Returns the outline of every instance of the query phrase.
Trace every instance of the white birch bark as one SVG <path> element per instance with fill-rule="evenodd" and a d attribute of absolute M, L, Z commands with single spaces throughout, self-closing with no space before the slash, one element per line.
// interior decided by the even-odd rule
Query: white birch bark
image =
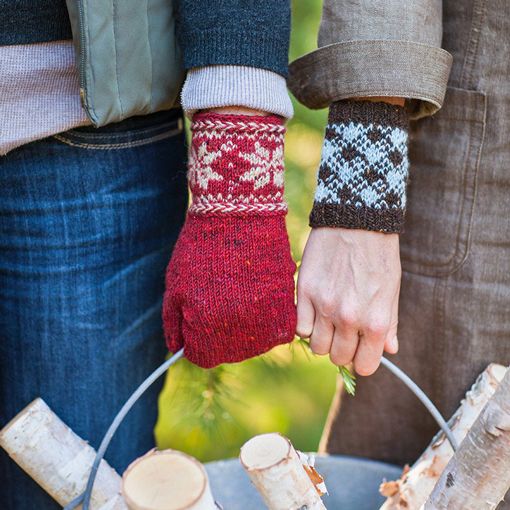
<path fill-rule="evenodd" d="M 129 510 L 217 510 L 210 488 L 206 471 L 202 464 L 192 457 L 181 452 L 172 450 L 152 450 L 132 463 L 124 473 L 122 483 L 122 493 L 127 504 Z"/>
<path fill-rule="evenodd" d="M 0 444 L 14 461 L 63 507 L 84 491 L 96 452 L 57 417 L 42 399 L 37 398 L 23 410 L 0 431 Z M 91 510 L 128 510 L 120 493 L 121 477 L 103 460 L 97 474 L 90 505 Z"/>
<path fill-rule="evenodd" d="M 388 498 L 380 510 L 416 510 L 421 508 L 428 498 L 444 469 L 453 455 L 453 451 L 444 434 L 440 432 L 412 467 L 405 469 L 400 480 L 386 482 L 381 485 L 380 492 Z M 506 368 L 501 365 L 491 364 L 477 379 L 450 420 L 449 424 L 459 445 L 467 434 L 481 411 L 494 393 L 505 374 Z"/>
<path fill-rule="evenodd" d="M 321 510 L 326 508 L 321 499 L 321 495 L 326 492 L 322 477 L 307 462 L 305 456 L 296 451 L 288 439 L 276 433 L 257 435 L 242 446 L 240 456 L 241 464 L 246 471 L 255 487 L 257 488 L 269 510 L 284 510 L 305 508 L 309 510 Z"/>
<path fill-rule="evenodd" d="M 480 414 L 456 452 L 448 463 L 428 500 L 424 506 L 424 510 L 492 510 L 502 501 L 510 486 L 510 369 L 506 374 L 494 394 Z"/>

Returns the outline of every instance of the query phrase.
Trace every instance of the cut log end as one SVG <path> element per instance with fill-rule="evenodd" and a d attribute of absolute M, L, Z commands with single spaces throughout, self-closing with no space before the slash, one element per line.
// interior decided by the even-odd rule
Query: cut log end
<path fill-rule="evenodd" d="M 216 508 L 215 507 L 209 488 L 207 476 L 205 469 L 196 459 L 181 452 L 170 450 L 157 451 L 153 450 L 136 460 L 128 467 L 123 476 L 122 491 L 125 500 L 130 510 L 181 510 L 202 509 L 207 510 Z"/>
<path fill-rule="evenodd" d="M 20 421 L 26 420 L 28 415 L 41 412 L 46 413 L 49 408 L 44 401 L 40 398 L 36 398 L 31 402 L 20 412 L 9 421 L 0 431 L 0 446 L 4 447 L 7 439 L 12 430 L 16 430 Z"/>
<path fill-rule="evenodd" d="M 277 433 L 257 435 L 242 446 L 240 454 L 240 462 L 262 497 L 269 510 L 282 510 L 307 508 L 309 510 L 321 510 L 325 509 L 320 496 L 324 491 L 320 490 L 316 485 L 324 486 L 323 480 L 308 463 L 306 456 L 297 452 L 288 439 Z"/>
<path fill-rule="evenodd" d="M 492 363 L 488 366 L 487 370 L 490 376 L 494 378 L 496 382 L 496 384 L 500 383 L 503 379 L 505 375 L 508 368 L 509 367 L 507 367 L 500 364 Z"/>
<path fill-rule="evenodd" d="M 240 456 L 240 460 L 243 466 L 247 470 L 262 470 L 270 468 L 289 457 L 292 447 L 290 441 L 286 438 L 276 433 L 269 433 L 256 436 L 245 443 L 241 449 Z"/>

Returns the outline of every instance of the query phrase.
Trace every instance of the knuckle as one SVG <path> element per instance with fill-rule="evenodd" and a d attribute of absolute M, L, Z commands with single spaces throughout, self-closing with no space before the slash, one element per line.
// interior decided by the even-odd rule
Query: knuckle
<path fill-rule="evenodd" d="M 317 292 L 316 286 L 312 280 L 302 278 L 298 278 L 297 287 L 297 292 L 298 296 L 306 296 L 308 297 L 315 296 Z"/>
<path fill-rule="evenodd" d="M 334 303 L 330 302 L 323 302 L 320 307 L 320 314 L 322 318 L 327 319 L 332 319 L 335 313 L 335 307 Z"/>
<path fill-rule="evenodd" d="M 320 314 L 323 318 L 330 319 L 335 315 L 337 308 L 337 303 L 335 297 L 332 295 L 327 295 L 321 297 L 319 304 L 319 310 Z"/>
<path fill-rule="evenodd" d="M 384 318 L 380 317 L 376 317 L 371 320 L 363 327 L 363 331 L 371 336 L 379 337 L 385 335 L 389 329 L 390 325 L 390 321 Z"/>
<path fill-rule="evenodd" d="M 358 311 L 353 307 L 348 308 L 343 308 L 340 313 L 339 318 L 340 321 L 343 326 L 348 328 L 352 328 L 358 325 Z"/>
<path fill-rule="evenodd" d="M 366 325 L 363 329 L 364 334 L 369 336 L 372 338 L 379 338 L 385 335 L 387 328 L 382 325 L 377 323 L 377 324 L 372 323 L 367 326 Z"/>

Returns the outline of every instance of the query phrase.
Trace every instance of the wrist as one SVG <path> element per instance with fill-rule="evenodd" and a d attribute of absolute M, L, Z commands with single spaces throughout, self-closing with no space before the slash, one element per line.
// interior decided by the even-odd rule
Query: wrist
<path fill-rule="evenodd" d="M 241 106 L 224 106 L 222 107 L 214 107 L 201 110 L 198 112 L 209 113 L 214 113 L 224 115 L 237 115 L 260 116 L 267 116 L 272 115 L 268 112 L 252 108 Z"/>
<path fill-rule="evenodd" d="M 353 97 L 352 100 L 355 101 L 364 101 L 377 102 L 381 102 L 394 105 L 403 107 L 405 104 L 405 98 L 401 97 L 385 96 L 374 96 L 372 97 Z"/>
<path fill-rule="evenodd" d="M 372 231 L 364 229 L 356 229 L 341 227 L 321 227 L 312 229 L 311 235 L 324 242 L 328 240 L 335 239 L 345 247 L 350 246 L 369 251 L 374 250 L 374 247 L 396 247 L 396 254 L 399 255 L 399 249 L 400 235 L 397 233 L 389 233 L 377 231 Z"/>

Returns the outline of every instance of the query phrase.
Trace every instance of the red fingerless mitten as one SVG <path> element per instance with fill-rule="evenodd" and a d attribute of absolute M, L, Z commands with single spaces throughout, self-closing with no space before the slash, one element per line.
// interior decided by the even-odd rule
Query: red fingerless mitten
<path fill-rule="evenodd" d="M 278 117 L 209 114 L 201 113 L 193 117 L 188 179 L 192 195 L 192 203 L 167 270 L 163 312 L 164 330 L 168 347 L 173 353 L 184 346 L 187 359 L 203 367 L 212 367 L 225 362 L 236 362 L 265 352 L 277 345 L 293 340 L 296 322 L 294 299 L 294 279 L 295 265 L 292 259 L 284 218 L 287 208 L 283 199 L 284 181 L 283 148 L 285 128 Z"/>

